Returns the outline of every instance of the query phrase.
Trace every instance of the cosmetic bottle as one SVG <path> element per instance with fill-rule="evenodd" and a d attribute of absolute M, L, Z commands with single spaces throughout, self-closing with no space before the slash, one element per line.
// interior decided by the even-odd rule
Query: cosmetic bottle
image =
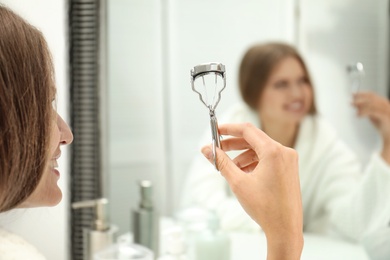
<path fill-rule="evenodd" d="M 142 245 L 152 250 L 156 256 L 159 252 L 158 240 L 159 238 L 159 216 L 157 211 L 154 206 L 152 198 L 152 182 L 148 180 L 144 180 L 139 182 L 140 192 L 141 197 L 138 208 L 133 210 L 132 215 L 132 226 L 134 237 L 134 243 Z"/>
<path fill-rule="evenodd" d="M 165 254 L 157 259 L 158 260 L 189 260 L 189 259 L 186 253 L 186 243 L 184 238 L 183 231 L 181 227 L 175 226 L 177 227 L 171 227 L 166 233 L 165 231 L 164 239 L 163 237 L 166 247 Z"/>
<path fill-rule="evenodd" d="M 196 259 L 195 250 L 195 241 L 198 235 L 204 232 L 208 228 L 209 210 L 204 208 L 196 207 L 188 207 L 190 208 L 185 208 L 175 213 L 174 218 L 177 224 L 183 228 L 184 236 L 186 240 L 187 248 L 186 253 L 187 251 L 187 256 L 191 259 Z"/>
<path fill-rule="evenodd" d="M 218 260 L 230 260 L 230 240 L 228 235 L 222 231 L 219 227 L 219 220 L 215 213 L 210 213 L 208 221 L 208 228 L 202 232 L 196 237 L 195 242 L 195 254 L 196 260 L 203 260 L 207 259 Z"/>
<path fill-rule="evenodd" d="M 96 253 L 94 256 L 94 260 L 155 260 L 153 252 L 149 249 L 145 247 L 140 245 L 134 244 L 130 238 L 130 233 L 118 237 L 116 243 L 105 249 Z"/>
<path fill-rule="evenodd" d="M 72 203 L 72 209 L 87 208 L 94 207 L 94 220 L 90 228 L 84 229 L 83 235 L 84 237 L 84 259 L 88 260 L 92 260 L 95 253 L 113 244 L 114 240 L 114 235 L 118 228 L 109 224 L 107 216 L 107 209 L 108 201 L 105 197 L 100 199 L 83 201 L 79 202 Z"/>

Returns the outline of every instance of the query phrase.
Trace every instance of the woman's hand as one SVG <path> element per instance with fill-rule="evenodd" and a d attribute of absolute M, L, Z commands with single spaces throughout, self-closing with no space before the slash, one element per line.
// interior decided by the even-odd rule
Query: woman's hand
<path fill-rule="evenodd" d="M 359 92 L 353 95 L 353 105 L 356 107 L 358 116 L 363 117 L 368 117 L 370 120 L 378 130 L 381 135 L 383 140 L 382 156 L 390 165 L 390 103 L 388 99 L 378 95 L 372 92 Z"/>
<path fill-rule="evenodd" d="M 217 148 L 217 162 L 218 168 L 229 184 L 231 189 L 246 212 L 259 224 L 266 234 L 268 245 L 268 259 L 299 259 L 303 246 L 303 224 L 302 207 L 298 169 L 298 157 L 295 151 L 281 145 L 270 138 L 259 129 L 250 124 L 226 124 L 219 127 L 220 134 L 234 136 L 221 142 L 223 151 Z M 245 150 L 232 161 L 224 152 L 232 150 Z M 212 162 L 212 152 L 209 145 L 202 149 L 203 154 Z"/>

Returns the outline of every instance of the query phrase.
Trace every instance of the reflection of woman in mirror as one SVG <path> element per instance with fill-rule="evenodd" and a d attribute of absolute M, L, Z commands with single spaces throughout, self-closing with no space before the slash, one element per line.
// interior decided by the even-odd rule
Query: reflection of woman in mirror
<path fill-rule="evenodd" d="M 374 153 L 363 175 L 360 164 L 354 154 L 338 137 L 334 129 L 323 119 L 316 112 L 312 82 L 303 60 L 297 51 L 291 46 L 281 43 L 271 43 L 253 46 L 246 52 L 241 63 L 239 74 L 239 87 L 245 104 L 238 104 L 221 117 L 220 123 L 230 123 L 249 122 L 260 128 L 269 136 L 283 145 L 296 149 L 299 155 L 300 177 L 304 218 L 304 231 L 325 234 L 330 234 L 352 240 L 360 240 L 367 232 L 378 227 L 387 227 L 390 217 L 377 213 L 386 211 L 390 213 L 390 157 L 388 151 L 389 143 L 385 137 L 383 152 L 379 155 Z M 257 230 L 258 228 L 242 210 L 224 181 L 208 162 L 200 157 L 195 159 L 189 172 L 183 192 L 182 207 L 197 206 L 215 210 L 220 218 L 222 227 L 228 230 Z M 385 105 L 389 108 L 381 113 L 377 111 L 369 113 L 366 100 L 366 109 L 363 108 L 363 96 L 356 96 L 355 103 L 362 115 L 370 116 L 380 127 L 383 136 L 389 136 L 390 128 L 390 106 L 388 101 Z M 371 99 L 379 98 L 375 94 Z"/>

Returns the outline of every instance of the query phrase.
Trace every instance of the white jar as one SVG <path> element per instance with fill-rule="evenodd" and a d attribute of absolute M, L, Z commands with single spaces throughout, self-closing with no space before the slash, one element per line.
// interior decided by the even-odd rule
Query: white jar
<path fill-rule="evenodd" d="M 94 260 L 154 260 L 154 256 L 153 252 L 149 249 L 143 246 L 136 244 L 131 243 L 131 239 L 129 235 L 129 239 L 122 240 L 118 240 L 117 244 L 108 247 L 94 254 Z"/>

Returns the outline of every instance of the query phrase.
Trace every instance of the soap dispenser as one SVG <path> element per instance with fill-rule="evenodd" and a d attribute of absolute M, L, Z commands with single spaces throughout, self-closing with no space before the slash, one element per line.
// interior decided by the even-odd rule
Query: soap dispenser
<path fill-rule="evenodd" d="M 140 194 L 141 199 L 140 200 L 138 208 L 134 209 L 132 213 L 132 225 L 134 237 L 134 243 L 142 245 L 150 249 L 157 255 L 159 254 L 159 248 L 158 244 L 159 234 L 159 216 L 157 211 L 154 206 L 152 198 L 152 182 L 148 180 L 143 180 L 139 182 Z"/>
<path fill-rule="evenodd" d="M 113 244 L 114 240 L 114 235 L 117 231 L 117 227 L 109 225 L 107 214 L 107 210 L 108 200 L 105 198 L 101 198 L 99 199 L 83 201 L 72 203 L 72 209 L 89 208 L 94 208 L 94 221 L 89 229 L 85 229 L 83 234 L 84 238 L 84 259 L 88 260 L 92 260 L 95 253 Z"/>

